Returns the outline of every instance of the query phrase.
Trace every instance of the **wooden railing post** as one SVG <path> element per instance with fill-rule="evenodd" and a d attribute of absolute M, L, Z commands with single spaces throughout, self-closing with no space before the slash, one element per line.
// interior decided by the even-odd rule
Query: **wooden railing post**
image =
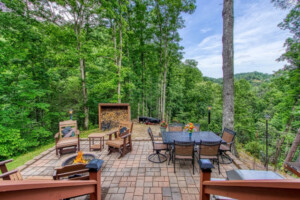
<path fill-rule="evenodd" d="M 214 168 L 214 167 L 210 161 L 211 160 L 205 159 L 200 159 L 198 162 L 198 163 L 200 167 L 201 172 L 200 173 L 200 200 L 210 200 L 210 194 L 205 193 L 205 189 L 203 183 L 205 181 L 210 181 L 211 177 L 212 168 Z"/>
<path fill-rule="evenodd" d="M 86 167 L 87 168 L 89 169 L 89 179 L 92 180 L 96 180 L 97 182 L 95 190 L 95 192 L 90 194 L 90 200 L 101 200 L 101 167 L 104 161 L 99 159 L 94 159 L 88 163 Z"/>

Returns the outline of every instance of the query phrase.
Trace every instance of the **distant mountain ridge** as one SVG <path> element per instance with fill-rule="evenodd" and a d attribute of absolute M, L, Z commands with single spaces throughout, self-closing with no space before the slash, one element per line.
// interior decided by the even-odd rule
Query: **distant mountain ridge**
<path fill-rule="evenodd" d="M 234 78 L 235 80 L 239 80 L 244 79 L 248 81 L 252 84 L 258 84 L 265 81 L 267 81 L 273 76 L 270 74 L 263 73 L 255 71 L 254 72 L 240 73 L 234 75 Z M 208 80 L 217 83 L 222 84 L 223 78 L 218 78 L 204 77 L 205 80 Z"/>

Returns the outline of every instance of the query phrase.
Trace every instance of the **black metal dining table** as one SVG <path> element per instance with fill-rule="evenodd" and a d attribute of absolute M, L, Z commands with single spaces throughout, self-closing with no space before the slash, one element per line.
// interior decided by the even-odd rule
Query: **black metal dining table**
<path fill-rule="evenodd" d="M 197 145 L 200 145 L 200 142 L 217 142 L 221 141 L 222 144 L 226 144 L 226 143 L 221 137 L 210 131 L 201 131 L 199 132 L 193 132 L 191 137 L 190 137 L 188 132 L 163 132 L 162 135 L 162 139 L 164 144 L 166 144 L 170 145 L 174 143 L 174 141 L 190 142 L 194 140 Z"/>

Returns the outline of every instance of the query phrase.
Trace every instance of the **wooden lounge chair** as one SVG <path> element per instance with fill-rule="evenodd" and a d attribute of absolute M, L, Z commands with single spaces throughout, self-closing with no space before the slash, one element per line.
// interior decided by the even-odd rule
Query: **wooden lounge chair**
<path fill-rule="evenodd" d="M 121 154 L 119 158 L 123 157 L 124 155 L 132 150 L 132 145 L 131 136 L 133 125 L 133 123 L 129 121 L 122 121 L 119 123 L 119 127 L 118 130 L 108 133 L 109 139 L 107 142 L 109 154 L 115 151 L 120 153 Z M 114 138 L 111 136 L 114 135 Z"/>
<path fill-rule="evenodd" d="M 59 132 L 55 135 L 56 143 L 56 155 L 60 154 L 61 155 L 65 153 L 80 151 L 80 146 L 79 131 L 77 127 L 77 121 L 69 120 L 67 121 L 63 121 L 59 123 Z"/>
<path fill-rule="evenodd" d="M 2 174 L 0 174 L 0 181 L 3 180 L 13 180 L 15 181 L 20 180 L 24 180 L 24 179 L 21 174 L 19 170 L 17 169 L 10 171 L 7 170 L 7 168 L 6 164 L 13 161 L 13 159 L 8 160 L 2 161 L 0 163 L 0 169 Z M 29 177 L 25 180 L 52 180 L 52 177 L 50 176 L 31 176 L 33 177 Z"/>

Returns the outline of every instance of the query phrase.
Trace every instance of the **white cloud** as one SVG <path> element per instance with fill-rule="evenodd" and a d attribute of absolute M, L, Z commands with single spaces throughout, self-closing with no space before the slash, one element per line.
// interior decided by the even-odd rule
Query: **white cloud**
<path fill-rule="evenodd" d="M 235 57 L 234 55 L 235 73 L 258 71 L 266 73 L 270 73 L 283 67 L 285 63 L 275 61 L 284 51 L 283 44 L 285 40 L 289 35 L 288 32 L 282 31 L 276 25 L 281 22 L 288 12 L 275 8 L 269 1 L 263 0 L 260 1 L 249 2 L 252 4 L 244 5 L 241 1 L 235 8 L 234 41 Z M 203 38 L 197 45 L 191 46 L 185 49 L 186 53 L 184 57 L 190 59 L 194 59 L 198 61 L 198 66 L 205 76 L 218 77 L 222 77 L 222 32 L 215 32 Z M 183 40 L 191 40 L 194 38 L 184 38 L 183 34 Z M 200 26 L 200 31 L 204 30 Z M 203 14 L 209 14 L 209 12 Z M 209 27 L 212 29 L 215 27 Z"/>
<path fill-rule="evenodd" d="M 212 30 L 211 28 L 204 28 L 199 31 L 202 33 L 206 33 Z"/>

